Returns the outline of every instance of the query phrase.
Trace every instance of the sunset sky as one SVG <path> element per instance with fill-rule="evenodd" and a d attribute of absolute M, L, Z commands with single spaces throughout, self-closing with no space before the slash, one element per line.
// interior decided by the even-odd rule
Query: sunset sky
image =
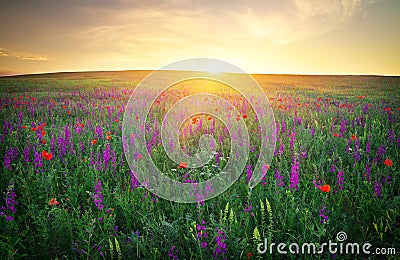
<path fill-rule="evenodd" d="M 340 74 L 363 74 L 400 75 L 400 0 L 306 0 L 196 1 L 192 0 L 142 1 L 120 0 L 113 1 L 97 0 L 16 0 L 1 2 L 0 7 L 0 75 L 68 71 L 93 71 L 143 69 L 156 69 L 177 60 L 202 57 L 218 59 L 229 62 L 250 73 Z"/>

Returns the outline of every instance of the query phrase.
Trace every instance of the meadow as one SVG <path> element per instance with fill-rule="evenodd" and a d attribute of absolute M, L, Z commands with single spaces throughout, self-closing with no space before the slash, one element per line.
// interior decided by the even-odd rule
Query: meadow
<path fill-rule="evenodd" d="M 232 157 L 229 148 L 235 140 L 228 133 L 222 122 L 211 115 L 200 114 L 187 119 L 181 126 L 179 140 L 183 150 L 188 154 L 196 153 L 201 134 L 212 134 L 218 145 L 208 164 L 191 172 L 185 162 L 175 162 L 167 156 L 164 147 L 175 150 L 177 144 L 162 144 L 160 137 L 160 123 L 165 113 L 174 103 L 191 94 L 206 91 L 219 95 L 234 104 L 240 113 L 230 120 L 243 120 L 250 133 L 250 156 L 242 175 L 226 192 L 209 200 L 200 199 L 195 203 L 177 203 L 163 199 L 147 190 L 137 179 L 136 173 L 130 169 L 123 151 L 123 142 L 136 142 L 122 138 L 125 107 L 134 89 L 150 71 L 128 71 L 120 72 L 61 73 L 0 78 L 1 157 L 0 194 L 0 258 L 79 259 L 293 259 L 303 258 L 330 259 L 378 258 L 385 257 L 396 259 L 400 251 L 400 77 L 349 76 L 253 75 L 268 97 L 274 113 L 277 138 L 273 157 L 261 182 L 250 190 L 248 183 L 258 157 L 260 134 L 251 102 L 221 85 L 209 82 L 186 82 L 173 87 L 161 95 L 151 110 L 151 114 L 140 119 L 147 123 L 143 126 L 148 142 L 146 147 L 156 166 L 168 176 L 180 181 L 192 183 L 217 175 Z M 347 254 L 320 249 L 329 241 L 338 242 L 338 232 L 346 232 L 345 242 L 370 243 L 373 254 Z M 318 252 L 314 254 L 291 253 L 279 254 L 276 247 L 280 243 L 315 243 Z M 266 239 L 276 244 L 272 253 L 259 254 L 256 247 Z M 384 256 L 377 255 L 376 248 L 386 249 Z M 137 153 L 134 158 L 139 164 L 143 155 Z M 397 256 L 389 253 L 396 249 Z"/>

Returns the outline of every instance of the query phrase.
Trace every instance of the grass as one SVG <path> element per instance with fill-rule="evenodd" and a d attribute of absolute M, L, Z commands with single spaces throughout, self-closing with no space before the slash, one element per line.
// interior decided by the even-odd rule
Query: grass
<path fill-rule="evenodd" d="M 124 259 L 208 259 L 309 258 L 311 255 L 279 255 L 275 248 L 273 254 L 258 254 L 257 247 L 265 238 L 275 243 L 315 243 L 321 245 L 329 240 L 336 241 L 337 232 L 347 232 L 347 242 L 370 243 L 376 248 L 396 248 L 400 253 L 400 178 L 399 174 L 400 136 L 400 94 L 398 77 L 355 76 L 308 76 L 254 75 L 270 99 L 279 131 L 276 152 L 266 176 L 254 189 L 249 189 L 246 178 L 249 173 L 244 169 L 241 178 L 225 192 L 216 198 L 191 204 L 181 204 L 162 199 L 146 190 L 138 183 L 125 158 L 122 146 L 122 124 L 125 106 L 134 88 L 148 72 L 110 73 L 57 74 L 0 78 L 0 113 L 2 121 L 0 157 L 2 159 L 0 181 L 0 256 L 5 259 L 9 258 Z M 161 103 L 153 107 L 146 128 L 151 156 L 156 165 L 172 178 L 187 181 L 199 180 L 218 174 L 232 155 L 228 154 L 232 142 L 221 121 L 215 120 L 215 139 L 221 136 L 222 143 L 210 162 L 201 169 L 196 169 L 188 175 L 188 171 L 169 159 L 160 141 L 159 131 L 156 127 L 166 110 L 183 96 L 194 94 L 188 82 L 181 90 L 178 85 L 166 92 Z M 181 127 L 181 144 L 191 153 L 195 153 L 199 136 L 210 130 L 212 120 L 205 114 L 194 123 L 189 118 Z M 245 105 L 237 94 L 226 95 L 226 99 L 239 105 L 238 110 L 249 116 L 244 120 L 251 133 L 250 140 L 254 148 L 247 165 L 254 166 L 259 150 L 259 135 L 253 111 Z M 357 255 L 333 254 L 326 250 L 321 254 L 315 254 L 316 259 L 370 257 L 362 254 Z M 53 157 L 47 161 L 42 155 L 44 149 Z M 330 192 L 322 192 L 319 186 L 330 185 Z"/>

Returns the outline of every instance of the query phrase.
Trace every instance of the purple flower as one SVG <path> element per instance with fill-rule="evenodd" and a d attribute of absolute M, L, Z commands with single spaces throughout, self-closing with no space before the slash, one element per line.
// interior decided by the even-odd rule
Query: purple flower
<path fill-rule="evenodd" d="M 329 216 L 327 215 L 328 213 L 326 209 L 327 207 L 324 205 L 321 210 L 320 209 L 319 215 L 321 218 L 321 223 L 324 224 L 328 222 L 329 220 Z"/>
<path fill-rule="evenodd" d="M 130 191 L 131 191 L 139 187 L 140 185 L 139 181 L 137 180 L 136 175 L 132 170 L 130 173 L 131 180 L 130 178 Z"/>
<path fill-rule="evenodd" d="M 381 183 L 377 181 L 376 181 L 374 186 L 374 190 L 373 194 L 375 198 L 380 198 L 382 197 L 381 192 L 382 194 L 382 183 Z"/>
<path fill-rule="evenodd" d="M 94 202 L 97 208 L 100 210 L 104 209 L 104 206 L 103 201 L 104 197 L 101 192 L 102 192 L 102 189 L 101 182 L 102 181 L 99 180 L 95 181 L 94 192 L 93 196 Z"/>
<path fill-rule="evenodd" d="M 244 205 L 244 211 L 243 209 L 244 213 L 247 213 L 251 211 L 252 209 L 252 205 L 250 204 L 249 206 L 246 202 Z"/>
<path fill-rule="evenodd" d="M 224 232 L 222 231 L 224 230 L 217 229 L 218 236 L 217 236 L 215 240 L 216 242 L 216 246 L 215 250 L 212 255 L 213 258 L 219 258 L 226 253 L 226 245 L 225 241 L 226 237 Z"/>
<path fill-rule="evenodd" d="M 280 170 L 279 169 L 275 169 L 275 175 L 274 175 L 276 182 L 276 184 L 279 188 L 280 187 L 284 186 L 284 181 L 283 183 L 284 178 L 283 177 L 280 173 Z"/>
<path fill-rule="evenodd" d="M 107 168 L 108 166 L 108 164 L 111 158 L 110 153 L 110 144 L 107 144 L 105 149 L 103 153 L 104 168 Z"/>
<path fill-rule="evenodd" d="M 10 222 L 11 221 L 15 219 L 13 218 L 15 217 L 11 216 L 16 214 L 16 207 L 15 207 L 18 203 L 16 200 L 17 196 L 15 192 L 12 184 L 9 184 L 8 189 L 7 187 L 6 201 L 6 205 L 1 207 L 0 208 L 0 216 L 5 216 L 7 211 L 7 213 L 8 213 L 6 217 L 6 222 Z"/>
<path fill-rule="evenodd" d="M 168 256 L 172 258 L 173 259 L 178 259 L 177 253 L 178 255 L 178 249 L 177 251 L 176 246 L 171 246 L 171 247 L 168 252 Z"/>
<path fill-rule="evenodd" d="M 297 190 L 298 189 L 299 177 L 300 168 L 299 166 L 299 162 L 298 162 L 296 157 L 294 155 L 290 176 L 290 184 L 289 188 Z"/>
<path fill-rule="evenodd" d="M 246 167 L 246 183 L 250 183 L 249 182 L 252 176 L 252 167 L 253 166 L 249 165 Z"/>
<path fill-rule="evenodd" d="M 345 171 L 341 170 L 339 172 L 338 170 L 337 177 L 337 186 L 338 190 L 343 190 L 344 188 L 345 181 L 344 180 L 344 172 Z"/>

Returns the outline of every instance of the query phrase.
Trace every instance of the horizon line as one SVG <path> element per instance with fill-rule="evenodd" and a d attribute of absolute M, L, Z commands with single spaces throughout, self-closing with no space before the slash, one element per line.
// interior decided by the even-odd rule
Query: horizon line
<path fill-rule="evenodd" d="M 51 75 L 60 74 L 67 73 L 65 74 L 71 73 L 69 74 L 80 73 L 98 73 L 121 72 L 131 72 L 146 71 L 153 72 L 161 69 L 124 69 L 122 70 L 99 70 L 65 71 L 40 72 L 34 73 L 11 74 L 9 75 L 0 75 L 0 78 L 16 77 L 25 76 L 30 76 Z M 255 72 L 250 73 L 245 72 L 245 74 L 254 75 L 280 75 L 285 76 L 283 75 L 290 76 L 366 76 L 389 77 L 399 77 L 400 74 L 354 74 L 350 73 L 342 74 L 325 74 L 303 73 L 292 73 L 288 72 L 282 73 Z M 243 74 L 236 72 L 228 72 L 222 71 L 217 73 Z M 195 70 L 183 70 L 178 69 L 174 70 L 167 70 L 170 71 L 197 71 Z M 213 74 L 212 72 L 202 71 L 197 72 L 204 72 Z"/>

